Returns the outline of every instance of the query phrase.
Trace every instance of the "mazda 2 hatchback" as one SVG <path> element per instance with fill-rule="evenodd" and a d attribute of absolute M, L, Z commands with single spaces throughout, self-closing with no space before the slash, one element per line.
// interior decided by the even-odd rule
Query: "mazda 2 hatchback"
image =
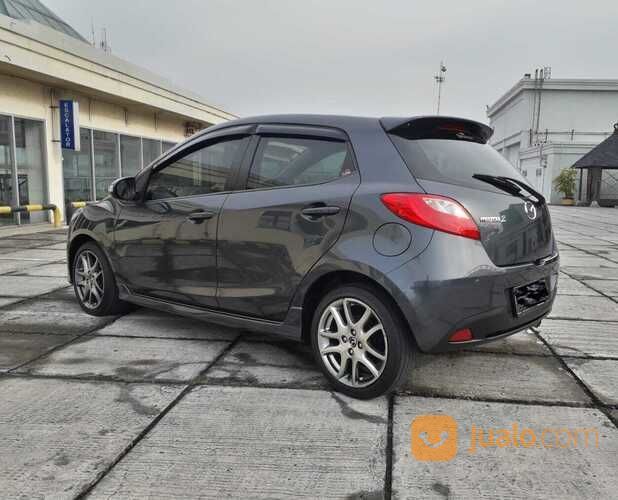
<path fill-rule="evenodd" d="M 68 246 L 69 275 L 82 308 L 92 315 L 118 314 L 131 303 L 253 331 L 265 332 L 309 344 L 323 373 L 336 390 L 358 398 L 371 398 L 393 390 L 408 376 L 415 352 L 447 351 L 505 337 L 539 323 L 550 311 L 556 292 L 559 261 L 546 202 L 507 161 L 486 143 L 493 132 L 487 125 L 464 119 L 443 117 L 387 118 L 382 119 L 336 116 L 283 115 L 242 119 L 211 127 L 173 148 L 133 177 L 119 178 L 110 189 L 111 196 L 76 212 L 71 219 Z"/>

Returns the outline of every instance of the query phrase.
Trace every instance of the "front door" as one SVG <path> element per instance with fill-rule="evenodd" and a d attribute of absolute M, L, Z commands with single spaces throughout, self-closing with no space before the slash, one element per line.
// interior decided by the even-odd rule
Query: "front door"
<path fill-rule="evenodd" d="M 119 277 L 133 292 L 197 306 L 217 307 L 216 295 L 217 277 L 216 249 L 217 231 L 220 210 L 227 195 L 230 180 L 241 161 L 249 139 L 235 136 L 222 138 L 193 146 L 174 156 L 160 166 L 155 166 L 145 188 L 142 202 L 123 206 L 117 219 L 115 235 L 115 250 L 117 273 Z"/>
<path fill-rule="evenodd" d="M 350 147 L 344 137 L 320 136 L 319 130 L 311 131 L 316 136 L 308 136 L 306 128 L 298 137 L 294 127 L 275 127 L 270 132 L 268 127 L 260 126 L 257 131 L 261 134 L 250 170 L 245 167 L 243 190 L 231 193 L 224 203 L 219 223 L 218 252 L 219 280 L 218 299 L 221 309 L 236 313 L 279 321 L 284 318 L 294 293 L 303 277 L 320 258 L 336 241 L 342 230 L 352 195 L 359 184 L 360 178 L 355 167 Z"/>

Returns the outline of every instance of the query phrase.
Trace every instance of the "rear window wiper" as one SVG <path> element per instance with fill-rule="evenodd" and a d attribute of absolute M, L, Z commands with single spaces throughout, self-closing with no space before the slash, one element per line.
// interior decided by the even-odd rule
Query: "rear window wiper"
<path fill-rule="evenodd" d="M 530 200 L 530 197 L 522 193 L 522 189 L 531 194 L 537 201 L 537 203 L 541 204 L 545 202 L 545 198 L 538 192 L 522 181 L 510 177 L 502 176 L 497 176 L 485 174 L 475 174 L 471 177 L 489 183 L 502 190 L 526 200 Z"/>

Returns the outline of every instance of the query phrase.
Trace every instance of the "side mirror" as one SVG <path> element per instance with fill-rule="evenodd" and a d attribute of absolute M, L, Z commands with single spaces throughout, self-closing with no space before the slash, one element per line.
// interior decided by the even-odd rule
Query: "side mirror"
<path fill-rule="evenodd" d="M 109 190 L 110 195 L 114 198 L 123 201 L 133 201 L 136 196 L 136 185 L 134 177 L 123 177 L 118 179 L 117 179 L 110 185 Z"/>

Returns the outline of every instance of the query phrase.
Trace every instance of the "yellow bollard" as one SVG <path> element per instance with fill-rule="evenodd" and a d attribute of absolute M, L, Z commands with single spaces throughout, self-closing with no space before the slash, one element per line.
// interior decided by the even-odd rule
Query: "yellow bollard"
<path fill-rule="evenodd" d="M 61 217 L 61 213 L 60 209 L 56 206 L 53 210 L 53 223 L 54 227 L 61 227 L 62 223 Z"/>

